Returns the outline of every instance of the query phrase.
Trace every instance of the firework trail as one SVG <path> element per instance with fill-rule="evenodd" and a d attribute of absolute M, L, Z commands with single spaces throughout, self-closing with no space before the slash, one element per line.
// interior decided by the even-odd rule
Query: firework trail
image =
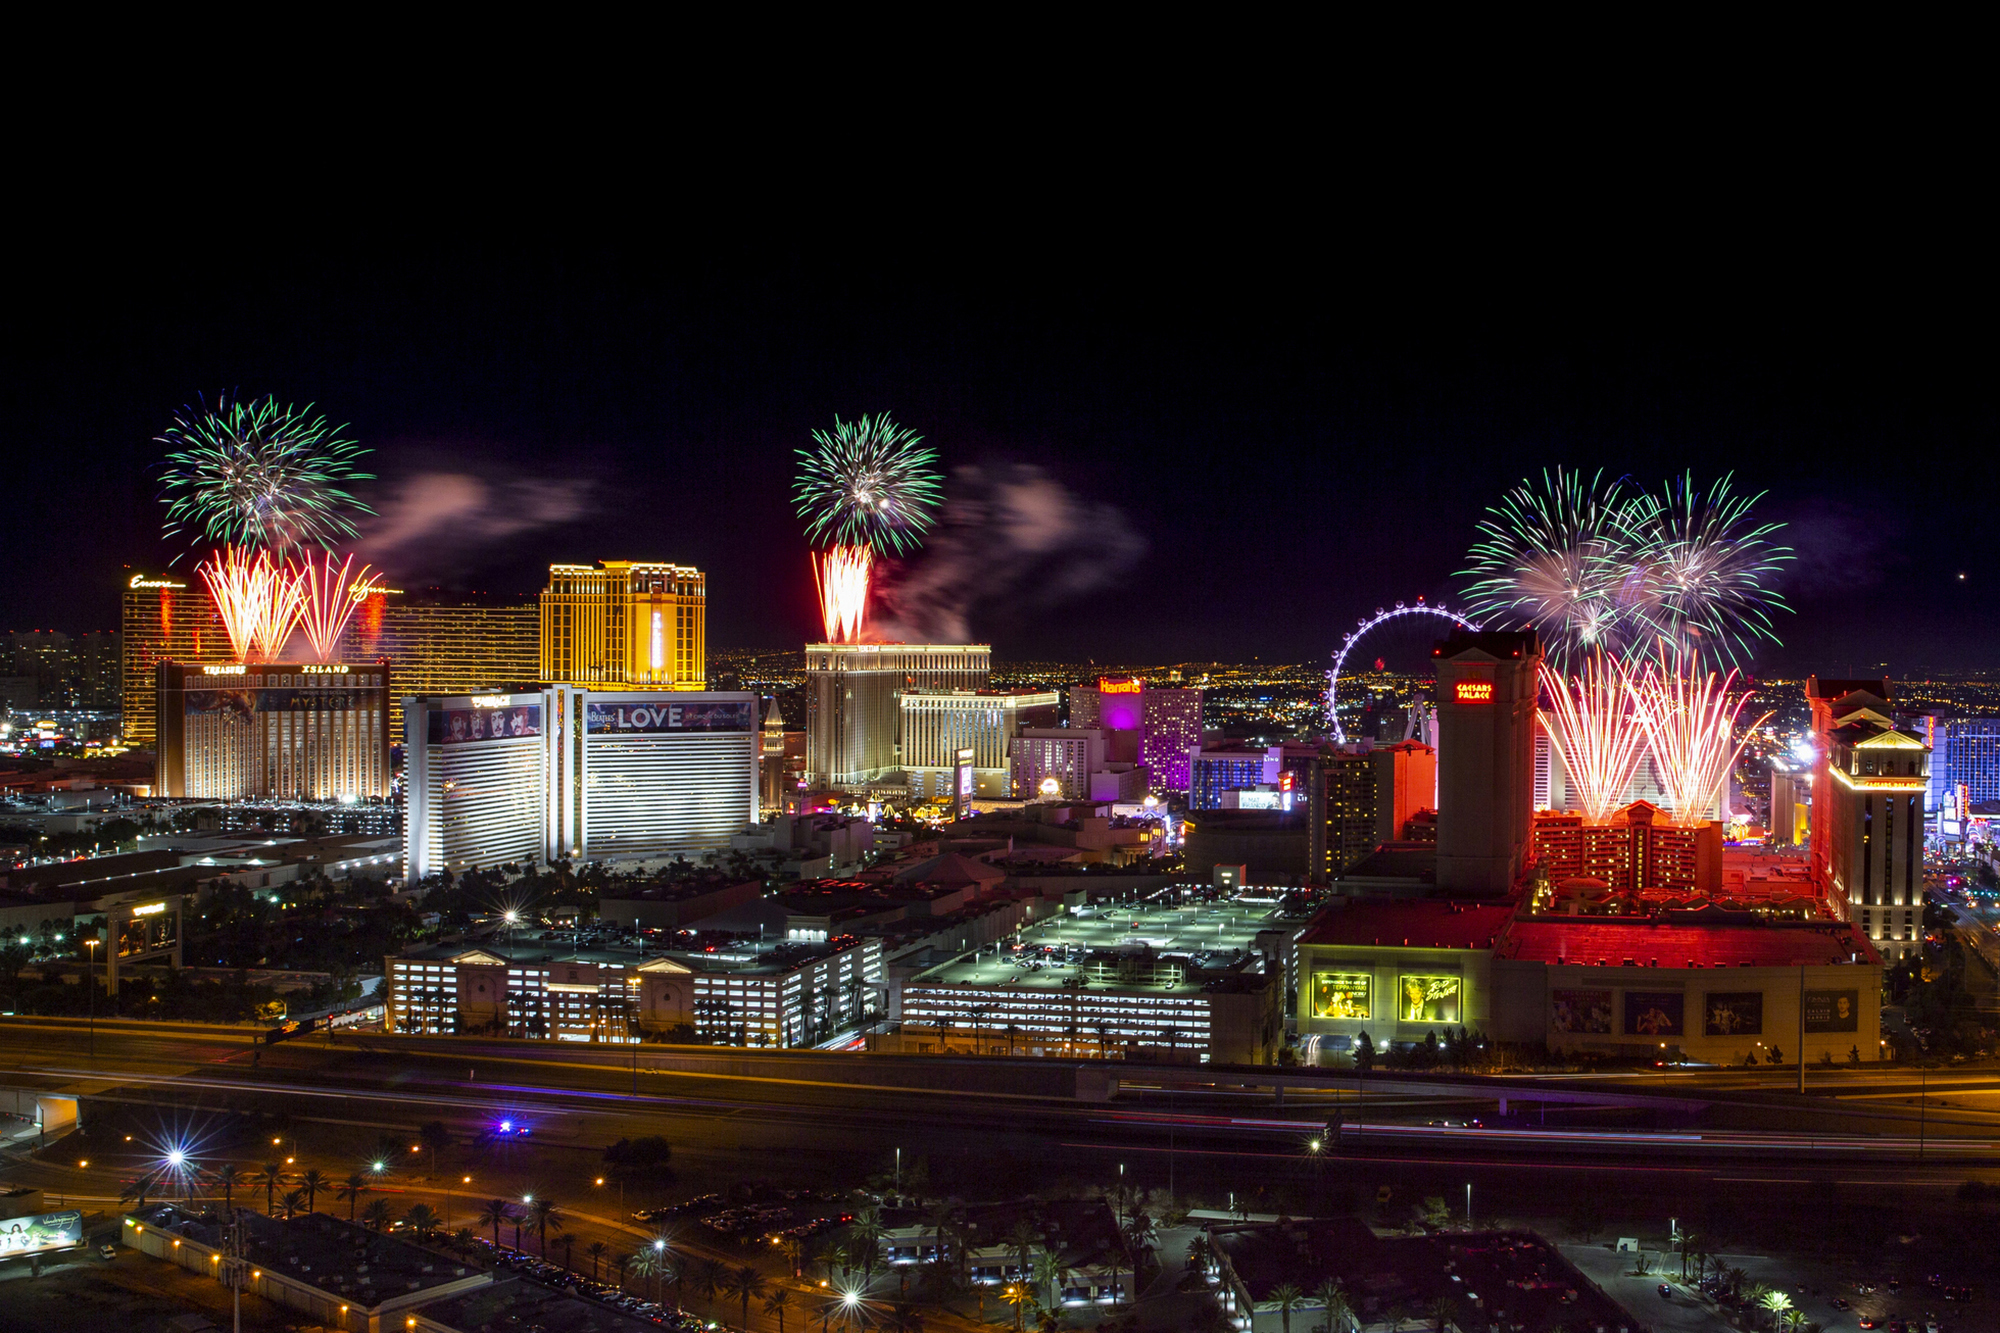
<path fill-rule="evenodd" d="M 374 475 L 355 470 L 354 464 L 366 451 L 308 407 L 281 406 L 269 395 L 247 402 L 222 398 L 213 411 L 184 408 L 157 441 L 169 446 L 160 496 L 167 505 L 165 532 L 169 539 L 201 538 L 251 550 L 283 551 L 310 544 L 329 549 L 337 539 L 357 534 L 347 513 L 372 513 L 342 486 Z"/>
<path fill-rule="evenodd" d="M 1662 637 L 1656 656 L 1636 679 L 1628 677 L 1633 708 L 1644 731 L 1675 823 L 1692 826 L 1706 820 L 1748 740 L 1748 733 L 1771 716 L 1770 712 L 1739 728 L 1739 715 L 1751 697 L 1748 691 L 1732 692 L 1737 671 L 1702 673 L 1697 655 Z"/>
<path fill-rule="evenodd" d="M 1589 823 L 1603 823 L 1616 807 L 1646 751 L 1648 734 L 1631 699 L 1632 681 L 1624 665 L 1600 652 L 1586 659 L 1579 674 L 1572 679 L 1541 666 L 1541 686 L 1552 704 L 1539 712 L 1543 725 L 1562 761 L 1569 785 L 1576 793 Z"/>
<path fill-rule="evenodd" d="M 353 570 L 354 556 L 347 556 L 336 566 L 329 552 L 316 561 L 309 553 L 294 567 L 287 567 L 290 579 L 300 598 L 299 625 L 304 631 L 318 662 L 331 661 L 341 636 L 357 608 L 375 591 L 369 565 Z"/>
<path fill-rule="evenodd" d="M 272 660 L 282 648 L 300 614 L 304 596 L 292 574 L 273 560 L 267 551 L 250 552 L 240 547 L 228 546 L 212 554 L 196 568 L 208 586 L 238 660 L 247 662 L 259 659 Z"/>
<path fill-rule="evenodd" d="M 865 618 L 874 556 L 900 554 L 921 545 L 941 497 L 941 475 L 933 469 L 938 456 L 913 432 L 897 426 L 885 413 L 846 424 L 836 417 L 832 431 L 813 431 L 814 450 L 798 450 L 802 463 L 792 491 L 797 513 L 805 520 L 808 539 L 827 554 L 815 557 L 815 570 L 828 642 L 856 641 Z"/>

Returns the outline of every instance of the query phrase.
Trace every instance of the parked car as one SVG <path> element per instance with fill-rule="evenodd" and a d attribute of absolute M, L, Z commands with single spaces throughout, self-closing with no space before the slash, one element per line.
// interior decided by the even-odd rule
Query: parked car
<path fill-rule="evenodd" d="M 1671 1300 L 1672 1296 L 1672 1287 L 1667 1283 L 1661 1282 L 1657 1288 L 1658 1293 L 1662 1299 Z"/>
<path fill-rule="evenodd" d="M 111 1244 L 105 1244 L 98 1247 L 97 1253 L 100 1258 L 107 1261 L 115 1260 L 117 1253 L 116 1247 Z"/>

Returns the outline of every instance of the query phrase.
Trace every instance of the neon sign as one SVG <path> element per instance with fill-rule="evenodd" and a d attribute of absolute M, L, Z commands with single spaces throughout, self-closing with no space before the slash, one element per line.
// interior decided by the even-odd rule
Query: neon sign
<path fill-rule="evenodd" d="M 306 664 L 301 667 L 302 674 L 347 674 L 351 671 L 349 665 L 320 665 Z"/>
<path fill-rule="evenodd" d="M 1458 703 L 1491 703 L 1494 699 L 1495 687 L 1493 681 L 1469 680 L 1461 680 L 1454 683 L 1454 700 Z"/>
<path fill-rule="evenodd" d="M 210 676 L 225 675 L 240 675 L 246 673 L 246 666 L 242 664 L 232 664 L 228 665 L 208 665 L 203 667 L 203 673 Z"/>
<path fill-rule="evenodd" d="M 1097 686 L 1101 694 L 1140 694 L 1143 688 L 1142 682 L 1136 678 L 1124 680 L 1114 680 L 1101 677 Z"/>
<path fill-rule="evenodd" d="M 164 579 L 149 579 L 142 575 L 135 574 L 128 582 L 128 587 L 133 589 L 146 588 L 167 588 L 171 589 L 186 588 L 186 584 Z"/>
<path fill-rule="evenodd" d="M 166 908 L 166 902 L 159 902 L 135 907 L 132 910 L 135 917 L 155 915 L 163 913 Z"/>
<path fill-rule="evenodd" d="M 496 708 L 508 706 L 507 696 L 493 695 L 472 696 L 471 702 L 474 707 L 481 708 Z"/>

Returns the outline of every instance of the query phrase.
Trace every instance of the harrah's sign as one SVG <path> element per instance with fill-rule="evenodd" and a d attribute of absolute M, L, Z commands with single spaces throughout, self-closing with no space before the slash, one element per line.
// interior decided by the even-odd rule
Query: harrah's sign
<path fill-rule="evenodd" d="M 1138 694 L 1142 692 L 1143 686 L 1142 682 L 1136 678 L 1119 680 L 1101 677 L 1097 688 L 1101 694 Z"/>

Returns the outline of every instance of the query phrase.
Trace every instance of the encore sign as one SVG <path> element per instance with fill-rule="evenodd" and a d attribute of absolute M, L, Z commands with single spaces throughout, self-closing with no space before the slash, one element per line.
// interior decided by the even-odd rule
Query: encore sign
<path fill-rule="evenodd" d="M 1454 700 L 1458 703 L 1484 704 L 1493 702 L 1495 687 L 1493 681 L 1473 680 L 1461 680 L 1454 683 Z"/>

